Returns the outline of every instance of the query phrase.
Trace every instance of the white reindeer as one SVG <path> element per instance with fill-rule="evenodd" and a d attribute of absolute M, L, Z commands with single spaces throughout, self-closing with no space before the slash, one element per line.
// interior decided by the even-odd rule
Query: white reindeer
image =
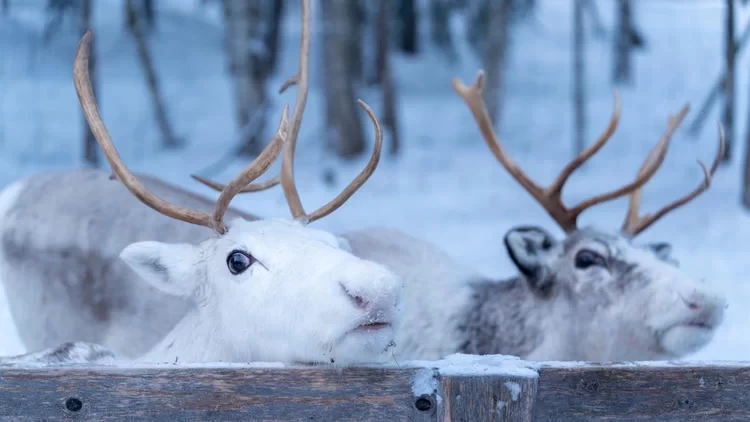
<path fill-rule="evenodd" d="M 356 256 L 386 265 L 405 281 L 402 328 L 397 331 L 395 355 L 400 359 L 435 359 L 454 352 L 514 354 L 528 359 L 601 361 L 627 359 L 643 360 L 681 357 L 707 344 L 723 317 L 724 298 L 677 268 L 666 243 L 638 246 L 631 239 L 668 212 L 698 196 L 707 187 L 717 163 L 706 174 L 706 183 L 689 195 L 642 220 L 637 218 L 640 190 L 664 160 L 670 136 L 684 116 L 686 109 L 670 122 L 669 128 L 647 159 L 635 181 L 611 193 L 598 196 L 568 210 L 559 199 L 562 186 L 573 171 L 603 146 L 615 129 L 620 116 L 617 96 L 613 118 L 603 136 L 567 166 L 551 189 L 541 190 L 511 161 L 496 138 L 483 110 L 480 76 L 472 91 L 456 83 L 456 89 L 467 100 L 493 153 L 540 202 L 567 233 L 566 239 L 558 240 L 539 227 L 516 227 L 505 235 L 506 250 L 521 274 L 505 281 L 491 280 L 456 262 L 446 252 L 426 242 L 391 229 L 371 229 L 340 234 Z M 51 263 L 31 266 L 9 260 L 2 276 L 6 284 L 33 285 L 35 293 L 24 296 L 16 289 L 8 296 L 21 332 L 36 331 L 43 339 L 24 337 L 38 349 L 81 338 L 76 333 L 105 338 L 108 329 L 116 325 L 115 310 L 134 325 L 118 327 L 116 338 L 109 336 L 109 344 L 141 350 L 165 335 L 182 310 L 161 314 L 155 306 L 146 320 L 136 313 L 147 299 L 131 292 L 121 296 L 116 287 L 139 284 L 126 269 L 104 273 L 90 280 L 83 276 L 88 269 L 119 265 L 113 260 L 88 259 L 79 252 L 74 258 L 83 264 L 64 278 L 53 271 Z M 65 220 L 78 233 L 85 232 L 87 219 L 115 220 L 129 227 L 122 231 L 130 238 L 147 235 L 122 216 L 133 212 L 127 208 L 140 206 L 137 201 L 125 202 L 124 193 L 111 192 L 121 206 L 98 216 L 88 211 L 92 199 L 59 197 L 62 202 L 71 205 Z M 577 229 L 576 217 L 592 205 L 631 194 L 629 217 L 623 230 Z M 66 173 L 28 180 L 29 197 L 40 191 L 53 191 L 68 178 L 88 179 L 91 192 L 114 190 L 105 173 L 99 172 L 97 177 Z M 66 286 L 66 296 L 55 299 L 56 317 L 75 322 L 72 326 L 42 324 L 52 312 L 42 292 L 47 284 Z M 143 215 L 158 236 L 199 236 L 203 233 L 186 234 L 169 219 L 156 220 L 156 214 Z M 295 137 L 285 149 L 281 178 L 272 179 L 264 188 L 291 178 Z M 27 219 L 2 229 L 4 249 L 26 248 L 21 241 L 5 242 L 9 230 L 39 230 Z M 67 234 L 67 240 L 48 252 L 57 256 L 68 249 L 79 250 L 80 241 Z M 27 211 L 44 212 L 28 200 L 17 206 L 19 218 Z M 202 202 L 207 207 L 208 200 L 176 192 L 174 200 Z M 92 300 L 86 280 L 102 295 Z M 225 189 L 221 184 L 197 178 L 215 189 Z M 157 325 L 161 328 L 144 333 L 144 324 Z M 180 304 L 168 296 L 162 304 Z M 41 247 L 25 253 L 32 256 L 42 251 Z M 243 191 L 259 189 L 258 185 L 248 185 Z M 293 215 L 298 208 L 289 201 Z M 724 146 L 721 135 L 719 157 Z M 105 317 L 97 321 L 95 311 Z"/>
<path fill-rule="evenodd" d="M 381 265 L 355 257 L 343 249 L 334 235 L 305 225 L 335 211 L 365 182 L 375 169 L 382 145 L 382 134 L 379 123 L 371 109 L 361 101 L 376 130 L 376 149 L 369 164 L 344 192 L 321 209 L 292 221 L 275 219 L 250 221 L 236 218 L 225 224 L 224 216 L 231 200 L 240 190 L 267 170 L 288 140 L 298 134 L 306 100 L 298 98 L 290 124 L 286 106 L 274 139 L 257 159 L 240 173 L 221 193 L 212 213 L 191 210 L 166 202 L 145 188 L 123 163 L 100 116 L 88 76 L 88 62 L 92 33 L 88 30 L 79 45 L 74 66 L 75 86 L 88 123 L 118 178 L 130 192 L 146 205 L 171 218 L 210 228 L 218 234 L 198 244 L 146 241 L 133 243 L 122 251 L 121 258 L 147 282 L 171 296 L 189 300 L 192 305 L 179 321 L 161 340 L 139 359 L 148 362 L 178 360 L 182 362 L 232 361 L 330 362 L 344 363 L 380 360 L 391 356 L 386 353 L 393 345 L 394 327 L 398 321 L 398 301 L 401 285 L 398 277 Z M 309 1 L 303 1 L 303 52 L 309 48 Z M 290 203 L 300 203 L 293 181 L 285 179 L 292 191 L 285 192 Z M 301 72 L 297 77 L 301 85 L 307 84 L 307 72 Z"/>

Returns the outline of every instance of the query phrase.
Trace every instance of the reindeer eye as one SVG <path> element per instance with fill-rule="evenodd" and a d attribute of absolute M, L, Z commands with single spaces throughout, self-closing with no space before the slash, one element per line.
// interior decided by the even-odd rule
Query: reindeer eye
<path fill-rule="evenodd" d="M 593 251 L 586 249 L 582 249 L 576 254 L 575 259 L 575 267 L 579 269 L 585 269 L 595 265 L 601 266 L 605 266 L 605 261 L 603 257 L 597 253 Z"/>
<path fill-rule="evenodd" d="M 253 257 L 246 253 L 241 251 L 235 250 L 230 253 L 227 258 L 227 265 L 230 272 L 235 275 L 239 274 L 243 272 L 248 268 L 256 261 Z"/>

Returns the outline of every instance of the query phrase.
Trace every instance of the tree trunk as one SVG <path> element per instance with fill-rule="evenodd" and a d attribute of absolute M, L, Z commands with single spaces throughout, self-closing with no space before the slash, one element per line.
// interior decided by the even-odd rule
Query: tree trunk
<path fill-rule="evenodd" d="M 89 165 L 95 167 L 99 166 L 98 144 L 88 124 L 87 120 L 83 117 L 84 135 L 84 162 Z M 98 92 L 98 86 L 97 57 L 95 45 L 95 39 L 92 38 L 90 48 L 89 67 L 91 86 L 98 103 L 101 107 L 102 102 Z M 93 0 L 83 0 L 81 11 L 81 37 L 91 26 Z"/>
<path fill-rule="evenodd" d="M 390 44 L 389 35 L 390 31 L 389 18 L 391 16 L 390 7 L 392 0 L 380 0 L 378 13 L 377 32 L 376 79 L 381 85 L 383 96 L 383 125 L 390 131 L 390 146 L 388 151 L 391 156 L 395 156 L 400 152 L 401 144 L 398 128 L 398 124 L 396 108 L 395 89 L 391 74 L 390 63 Z"/>
<path fill-rule="evenodd" d="M 574 156 L 579 155 L 585 148 L 585 125 L 586 121 L 585 110 L 585 43 L 584 22 L 583 22 L 585 10 L 584 0 L 574 0 L 573 27 L 573 66 L 572 95 L 574 114 Z"/>
<path fill-rule="evenodd" d="M 364 76 L 365 50 L 365 46 L 364 41 L 366 38 L 365 34 L 367 26 L 367 10 L 364 4 L 359 0 L 349 0 L 347 3 L 347 10 L 349 14 L 348 20 L 351 22 L 351 26 L 353 30 L 348 38 L 348 47 L 349 51 L 347 54 L 351 61 L 351 66 L 352 78 L 356 81 L 362 81 Z"/>
<path fill-rule="evenodd" d="M 704 122 L 707 117 L 709 112 L 715 101 L 719 98 L 723 90 L 727 80 L 727 74 L 725 69 L 722 69 L 722 73 L 714 83 L 706 98 L 703 102 L 694 120 L 689 129 L 689 133 L 696 136 L 701 129 Z M 747 24 L 739 38 L 734 42 L 735 57 L 739 55 L 747 44 L 750 39 L 750 24 Z"/>
<path fill-rule="evenodd" d="M 733 151 L 733 134 L 734 112 L 735 76 L 735 61 L 736 51 L 735 47 L 734 0 L 726 0 L 725 29 L 725 65 L 727 73 L 726 82 L 724 86 L 724 92 L 725 100 L 722 121 L 724 127 L 726 144 L 725 151 L 722 161 L 729 162 Z"/>
<path fill-rule="evenodd" d="M 628 83 L 632 82 L 631 59 L 632 24 L 631 5 L 631 0 L 617 0 L 617 25 L 614 38 L 614 45 L 613 82 L 617 84 Z"/>
<path fill-rule="evenodd" d="M 133 20 L 137 15 L 144 23 L 142 26 L 145 33 L 154 29 L 155 29 L 155 12 L 153 0 L 142 0 L 136 1 L 126 0 L 124 4 L 125 10 L 125 24 L 130 31 L 133 25 Z M 136 14 L 131 13 L 130 9 L 135 10 Z"/>
<path fill-rule="evenodd" d="M 485 101 L 487 105 L 488 113 L 495 127 L 499 124 L 503 94 L 503 84 L 507 53 L 509 42 L 512 7 L 513 0 L 495 0 L 490 3 L 488 11 L 487 31 L 484 42 L 483 65 L 486 72 L 486 84 L 484 92 Z"/>
<path fill-rule="evenodd" d="M 598 7 L 595 0 L 585 0 L 584 4 L 584 8 L 588 11 L 592 25 L 592 30 L 595 36 L 599 38 L 603 38 L 606 33 L 605 29 L 598 11 Z"/>
<path fill-rule="evenodd" d="M 264 144 L 263 135 L 265 131 L 265 86 L 267 71 L 264 66 L 268 61 L 265 45 L 265 24 L 262 3 L 257 1 L 235 0 L 225 0 L 223 4 L 225 23 L 225 39 L 230 71 L 232 79 L 235 98 L 236 118 L 240 133 L 244 132 L 246 127 L 252 122 L 257 125 L 254 131 L 243 140 L 243 146 L 239 151 L 239 155 L 250 156 L 255 156 L 261 152 Z M 255 113 L 260 113 L 259 118 L 253 118 Z"/>
<path fill-rule="evenodd" d="M 143 0 L 144 16 L 146 23 L 147 27 L 151 30 L 155 29 L 156 25 L 156 14 L 154 6 L 154 0 Z"/>
<path fill-rule="evenodd" d="M 452 8 L 449 0 L 431 0 L 429 3 L 429 17 L 431 24 L 430 28 L 432 42 L 445 54 L 447 60 L 454 63 L 458 58 L 450 29 L 450 16 L 452 12 Z"/>
<path fill-rule="evenodd" d="M 267 50 L 267 60 L 263 67 L 266 71 L 265 78 L 267 78 L 276 71 L 278 59 L 278 50 L 280 45 L 282 25 L 284 10 L 284 0 L 272 0 L 271 19 L 270 17 L 271 26 L 270 30 L 266 32 L 265 43 Z"/>
<path fill-rule="evenodd" d="M 352 61 L 349 55 L 350 37 L 354 30 L 354 26 L 348 9 L 350 0 L 320 0 L 320 15 L 323 30 L 324 82 L 328 132 L 328 146 L 336 152 L 340 157 L 351 158 L 360 155 L 364 150 L 365 145 L 362 124 L 360 118 L 361 109 L 356 103 L 353 76 Z"/>
<path fill-rule="evenodd" d="M 168 118 L 165 103 L 160 89 L 158 80 L 146 39 L 143 28 L 142 20 L 134 4 L 134 0 L 126 0 L 126 4 L 128 16 L 129 29 L 135 39 L 136 43 L 138 57 L 146 80 L 149 92 L 151 96 L 154 112 L 161 135 L 163 147 L 170 148 L 178 147 L 181 144 L 175 135 Z"/>
<path fill-rule="evenodd" d="M 398 0 L 397 14 L 396 19 L 398 23 L 398 29 L 396 32 L 398 35 L 397 44 L 400 51 L 409 55 L 416 55 L 418 52 L 418 8 L 416 4 L 416 0 Z"/>

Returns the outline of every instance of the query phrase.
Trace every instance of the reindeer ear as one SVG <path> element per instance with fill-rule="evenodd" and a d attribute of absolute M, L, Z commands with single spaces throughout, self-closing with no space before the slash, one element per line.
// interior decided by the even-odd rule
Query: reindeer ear
<path fill-rule="evenodd" d="M 672 257 L 672 247 L 670 243 L 664 242 L 655 242 L 646 244 L 645 247 L 652 251 L 660 260 L 671 263 L 675 265 L 679 265 L 678 261 Z"/>
<path fill-rule="evenodd" d="M 197 273 L 193 270 L 199 256 L 197 248 L 192 245 L 184 243 L 175 244 L 147 241 L 134 243 L 128 246 L 121 252 L 120 256 L 136 273 L 153 286 L 169 294 L 182 297 L 190 297 L 194 291 Z"/>
<path fill-rule="evenodd" d="M 504 237 L 504 242 L 510 258 L 535 292 L 543 295 L 547 295 L 554 281 L 551 274 L 549 263 L 559 241 L 544 229 L 537 226 L 520 226 L 511 229 Z"/>
<path fill-rule="evenodd" d="M 671 256 L 672 248 L 671 244 L 664 242 L 656 242 L 652 243 L 646 244 L 646 247 L 652 251 L 657 257 L 663 260 L 668 260 Z"/>
<path fill-rule="evenodd" d="M 345 251 L 351 253 L 353 253 L 353 251 L 350 243 L 348 239 L 344 237 L 340 236 L 336 236 L 336 239 L 338 243 L 339 248 L 340 248 Z"/>

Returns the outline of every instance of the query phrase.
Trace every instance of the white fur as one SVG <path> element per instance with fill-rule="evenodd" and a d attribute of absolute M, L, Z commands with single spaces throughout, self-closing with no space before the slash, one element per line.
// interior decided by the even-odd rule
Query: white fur
<path fill-rule="evenodd" d="M 443 251 L 431 244 L 396 230 L 381 228 L 375 228 L 343 234 L 352 246 L 353 253 L 362 258 L 384 264 L 404 281 L 402 324 L 396 335 L 396 345 L 394 355 L 401 360 L 436 360 L 458 351 L 462 340 L 457 330 L 472 292 L 468 282 L 482 277 L 476 272 L 456 262 Z"/>
<path fill-rule="evenodd" d="M 17 324 L 13 319 L 10 310 L 6 305 L 0 311 L 4 315 L 0 316 L 0 320 L 8 322 L 1 327 L 3 340 L 2 353 L 8 355 L 20 354 L 26 351 L 23 345 L 18 331 Z M 0 193 L 0 233 L 2 233 L 2 226 L 5 220 L 3 217 L 13 206 L 26 185 L 24 180 L 20 180 L 7 185 Z M 8 301 L 5 289 L 0 280 L 0 304 L 7 305 Z M 0 258 L 0 274 L 6 273 L 4 266 L 4 261 Z M 0 250 L 2 247 L 2 241 L 0 241 Z"/>
<path fill-rule="evenodd" d="M 194 299 L 196 305 L 162 341 L 140 359 L 146 361 L 204 362 L 209 361 L 262 361 L 340 363 L 376 361 L 388 358 L 398 318 L 398 300 L 401 287 L 400 280 L 383 266 L 357 258 L 340 248 L 338 238 L 326 232 L 306 227 L 296 222 L 276 219 L 253 221 L 234 219 L 225 235 L 207 240 L 198 245 L 141 242 L 128 246 L 121 254 L 122 258 L 148 282 L 168 293 Z M 227 266 L 227 256 L 234 250 L 246 251 L 258 260 L 244 272 L 233 276 Z M 361 325 L 378 320 L 392 325 L 371 332 L 357 328 Z M 360 296 L 366 305 L 358 306 L 353 296 Z"/>

